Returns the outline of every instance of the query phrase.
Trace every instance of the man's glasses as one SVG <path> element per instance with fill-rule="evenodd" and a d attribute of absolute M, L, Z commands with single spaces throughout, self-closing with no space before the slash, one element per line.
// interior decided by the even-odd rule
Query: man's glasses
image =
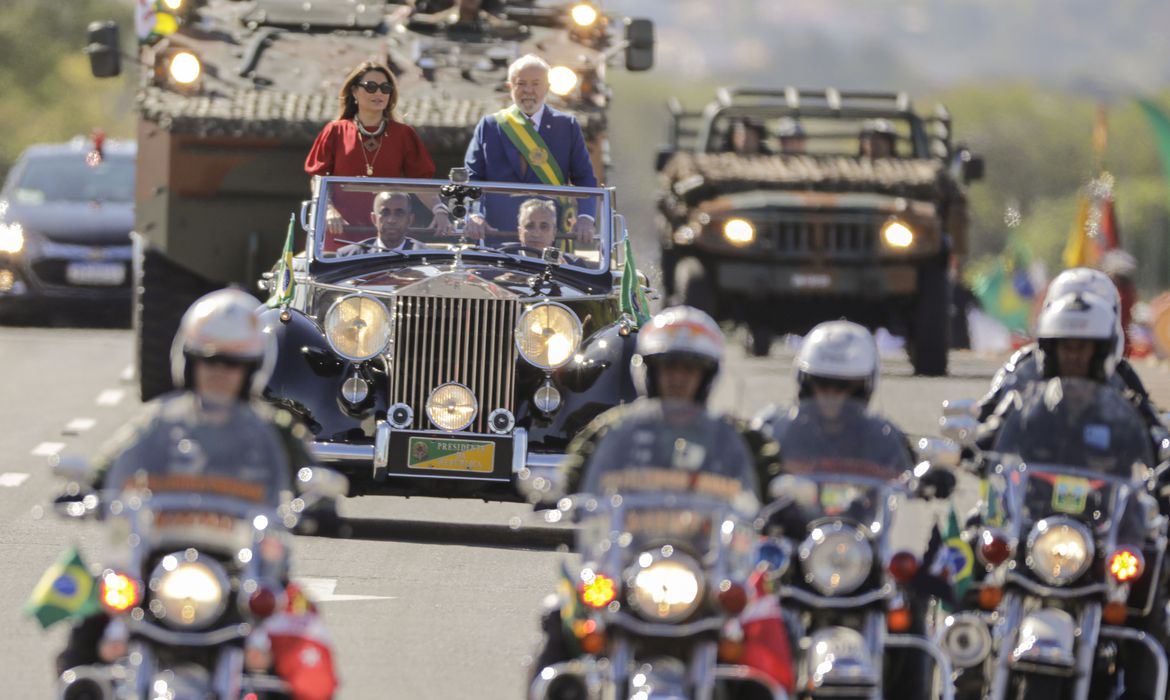
<path fill-rule="evenodd" d="M 356 85 L 362 88 L 369 94 L 373 94 L 380 90 L 383 94 L 390 95 L 393 91 L 393 87 L 389 82 L 379 83 L 372 81 L 366 81 L 364 82 L 356 83 Z"/>

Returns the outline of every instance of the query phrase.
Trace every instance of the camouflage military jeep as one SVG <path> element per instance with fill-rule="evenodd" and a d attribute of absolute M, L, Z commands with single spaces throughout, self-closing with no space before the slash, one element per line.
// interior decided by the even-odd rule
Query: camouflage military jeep
<path fill-rule="evenodd" d="M 669 146 L 659 152 L 660 192 L 658 204 L 664 287 L 673 300 L 706 309 L 718 319 L 747 325 L 752 353 L 766 355 L 774 333 L 804 333 L 818 322 L 844 317 L 874 328 L 885 327 L 903 336 L 916 374 L 943 375 L 947 370 L 951 258 L 966 251 L 968 224 L 965 184 L 982 176 L 983 160 L 951 142 L 951 118 L 941 105 L 930 116 L 917 113 L 904 93 L 733 89 L 723 88 L 701 112 L 686 112 L 676 99 L 670 100 Z"/>

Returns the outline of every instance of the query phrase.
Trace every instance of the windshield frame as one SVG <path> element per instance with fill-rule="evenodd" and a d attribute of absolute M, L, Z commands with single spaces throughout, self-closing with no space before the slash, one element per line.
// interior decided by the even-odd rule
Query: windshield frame
<path fill-rule="evenodd" d="M 445 180 L 431 180 L 396 178 L 339 177 L 328 176 L 313 178 L 314 197 L 310 202 L 310 211 L 305 249 L 307 264 L 325 269 L 361 261 L 381 260 L 386 261 L 439 256 L 455 256 L 455 249 L 427 248 L 405 251 L 390 251 L 359 256 L 322 256 L 325 236 L 320 234 L 326 230 L 326 214 L 333 187 L 339 185 L 358 185 L 361 190 L 380 191 L 395 187 L 410 190 L 413 195 L 432 192 L 437 196 L 441 187 L 452 183 Z M 574 265 L 566 260 L 559 267 L 587 274 L 610 274 L 615 260 L 614 246 L 617 230 L 613 208 L 613 187 L 578 187 L 475 181 L 466 184 L 480 189 L 486 194 L 530 194 L 549 197 L 561 196 L 594 197 L 599 205 L 595 216 L 596 238 L 599 254 L 597 268 Z M 485 255 L 512 260 L 522 260 L 531 263 L 543 263 L 539 259 L 521 256 L 502 250 L 473 250 L 463 250 L 463 255 Z M 466 242 L 472 245 L 480 244 L 480 239 L 467 237 Z M 453 236 L 449 244 L 456 244 L 459 239 Z"/>

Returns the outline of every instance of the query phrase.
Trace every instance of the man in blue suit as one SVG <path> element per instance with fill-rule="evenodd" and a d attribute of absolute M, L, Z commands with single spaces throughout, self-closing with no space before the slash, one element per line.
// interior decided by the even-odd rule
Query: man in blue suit
<path fill-rule="evenodd" d="M 528 54 L 518 59 L 508 67 L 508 84 L 514 105 L 494 114 L 483 117 L 477 126 L 465 156 L 465 164 L 471 180 L 596 187 L 597 182 L 581 128 L 575 117 L 548 107 L 544 102 L 549 89 L 549 64 L 536 55 Z M 484 216 L 472 219 L 468 230 L 474 235 L 484 230 L 484 225 L 501 230 L 511 230 L 515 227 L 520 206 L 527 197 L 495 196 L 484 197 Z M 561 206 L 561 218 L 571 237 L 584 242 L 591 241 L 595 234 L 595 201 L 591 198 L 577 199 L 574 207 Z"/>

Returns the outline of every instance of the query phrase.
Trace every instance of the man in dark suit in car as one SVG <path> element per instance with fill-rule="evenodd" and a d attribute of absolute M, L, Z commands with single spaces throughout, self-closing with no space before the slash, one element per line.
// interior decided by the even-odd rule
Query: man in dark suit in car
<path fill-rule="evenodd" d="M 338 256 L 347 256 L 362 253 L 374 253 L 389 250 L 412 250 L 418 246 L 418 241 L 405 235 L 414 221 L 411 196 L 407 193 L 395 191 L 386 191 L 378 194 L 375 198 L 370 217 L 377 231 L 377 236 L 360 241 L 352 242 L 338 250 Z"/>

